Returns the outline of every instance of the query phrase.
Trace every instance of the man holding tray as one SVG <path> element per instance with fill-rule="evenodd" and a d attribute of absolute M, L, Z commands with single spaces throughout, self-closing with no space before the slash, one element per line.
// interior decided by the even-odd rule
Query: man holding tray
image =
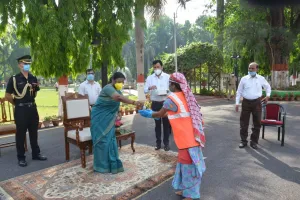
<path fill-rule="evenodd" d="M 153 66 L 154 74 L 153 74 L 148 77 L 147 78 L 146 83 L 144 89 L 145 94 L 150 94 L 150 99 L 152 103 L 151 109 L 154 111 L 158 111 L 163 107 L 163 103 L 166 99 L 169 87 L 169 81 L 170 75 L 167 74 L 162 71 L 163 69 L 163 65 L 161 60 L 154 60 L 153 62 Z M 168 118 L 166 117 L 162 117 L 164 118 L 155 119 L 156 146 L 154 150 L 158 150 L 161 149 L 161 141 L 162 143 L 161 136 L 161 123 L 163 123 L 163 138 L 164 148 L 165 152 L 170 150 L 169 143 L 169 137 L 171 130 L 170 124 Z"/>

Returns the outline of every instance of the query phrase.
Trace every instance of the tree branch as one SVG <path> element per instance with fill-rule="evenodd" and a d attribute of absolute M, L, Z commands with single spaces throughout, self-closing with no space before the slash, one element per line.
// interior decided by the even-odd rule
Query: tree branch
<path fill-rule="evenodd" d="M 296 8 L 296 9 L 292 7 L 291 10 L 292 11 L 291 16 L 291 28 L 293 32 L 293 33 L 297 35 L 299 33 L 300 25 L 300 9 L 298 8 Z M 297 13 L 295 17 L 294 13 Z"/>

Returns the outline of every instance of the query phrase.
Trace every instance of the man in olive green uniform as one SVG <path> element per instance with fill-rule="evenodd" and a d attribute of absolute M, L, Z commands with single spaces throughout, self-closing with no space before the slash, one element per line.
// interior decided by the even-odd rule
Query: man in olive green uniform
<path fill-rule="evenodd" d="M 39 117 L 37 109 L 35 102 L 35 99 L 37 92 L 40 89 L 38 85 L 37 78 L 30 73 L 31 56 L 27 55 L 17 59 L 18 63 L 18 67 L 20 68 L 20 73 L 11 77 L 8 82 L 5 96 L 8 101 L 15 105 L 15 110 L 14 115 L 16 126 L 16 143 L 18 162 L 19 166 L 24 167 L 28 165 L 25 159 L 25 150 L 24 146 L 26 135 L 28 129 L 29 134 L 33 160 L 47 160 L 47 158 L 40 154 L 40 149 L 37 142 L 38 136 L 38 129 Z"/>

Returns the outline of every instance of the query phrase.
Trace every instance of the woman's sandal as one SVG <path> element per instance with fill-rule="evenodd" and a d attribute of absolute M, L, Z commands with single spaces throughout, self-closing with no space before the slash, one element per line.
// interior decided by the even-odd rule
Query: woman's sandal
<path fill-rule="evenodd" d="M 183 194 L 183 192 L 182 191 L 178 191 L 174 193 L 177 195 L 180 196 L 184 195 Z M 191 198 L 187 198 L 189 197 L 182 199 L 184 200 L 194 200 Z"/>

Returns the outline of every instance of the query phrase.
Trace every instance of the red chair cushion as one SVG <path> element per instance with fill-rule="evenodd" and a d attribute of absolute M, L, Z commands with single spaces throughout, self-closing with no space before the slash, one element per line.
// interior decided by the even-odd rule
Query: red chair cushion
<path fill-rule="evenodd" d="M 261 123 L 263 125 L 283 125 L 283 122 L 281 121 L 266 119 L 264 120 L 262 120 Z"/>

